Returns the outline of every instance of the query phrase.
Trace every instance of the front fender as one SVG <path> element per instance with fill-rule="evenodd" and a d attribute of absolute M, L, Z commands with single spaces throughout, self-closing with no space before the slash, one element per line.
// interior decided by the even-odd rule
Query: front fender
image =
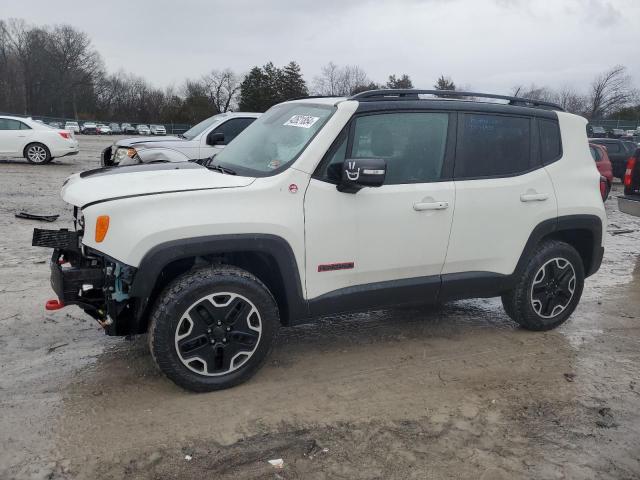
<path fill-rule="evenodd" d="M 147 148 L 138 150 L 137 153 L 140 163 L 167 162 L 182 162 L 190 160 L 183 152 L 164 147 L 159 148 Z"/>

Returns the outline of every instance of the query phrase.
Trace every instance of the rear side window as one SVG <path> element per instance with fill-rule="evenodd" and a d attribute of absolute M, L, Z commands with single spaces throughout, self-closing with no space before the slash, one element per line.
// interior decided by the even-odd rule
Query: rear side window
<path fill-rule="evenodd" d="M 538 119 L 538 125 L 540 141 L 540 154 L 542 163 L 546 165 L 560 158 L 562 154 L 562 146 L 559 126 L 557 122 L 549 120 Z"/>
<path fill-rule="evenodd" d="M 460 130 L 454 173 L 455 179 L 464 179 L 513 175 L 530 170 L 532 165 L 531 156 L 531 119 L 524 117 L 520 117 L 484 114 L 463 114 Z"/>
<path fill-rule="evenodd" d="M 591 154 L 594 160 L 595 161 L 597 162 L 601 160 L 600 158 L 600 154 L 597 148 L 593 147 L 590 147 Z"/>

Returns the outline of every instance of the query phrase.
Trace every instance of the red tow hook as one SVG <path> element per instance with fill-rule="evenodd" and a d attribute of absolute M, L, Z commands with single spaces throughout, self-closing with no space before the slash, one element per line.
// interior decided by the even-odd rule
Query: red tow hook
<path fill-rule="evenodd" d="M 57 299 L 52 299 L 47 301 L 45 305 L 45 309 L 49 311 L 58 310 L 64 308 L 65 304 Z"/>

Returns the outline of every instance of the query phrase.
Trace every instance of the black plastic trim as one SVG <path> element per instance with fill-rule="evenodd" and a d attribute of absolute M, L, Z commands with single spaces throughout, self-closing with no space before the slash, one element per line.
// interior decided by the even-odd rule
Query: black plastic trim
<path fill-rule="evenodd" d="M 313 317 L 365 310 L 369 310 L 382 307 L 412 304 L 433 303 L 437 301 L 440 284 L 440 275 L 429 276 L 380 282 L 343 288 L 330 292 L 309 300 L 309 311 Z"/>
<path fill-rule="evenodd" d="M 265 234 L 236 234 L 232 235 L 217 235 L 176 240 L 157 245 L 146 254 L 140 263 L 129 294 L 141 300 L 137 313 L 137 318 L 139 322 L 146 311 L 148 301 L 154 289 L 164 267 L 177 260 L 220 254 L 240 252 L 262 253 L 270 255 L 277 263 L 284 286 L 285 301 L 288 307 L 288 318 L 281 319 L 285 324 L 295 319 L 308 317 L 308 307 L 304 297 L 297 263 L 292 249 L 287 241 L 278 236 Z"/>

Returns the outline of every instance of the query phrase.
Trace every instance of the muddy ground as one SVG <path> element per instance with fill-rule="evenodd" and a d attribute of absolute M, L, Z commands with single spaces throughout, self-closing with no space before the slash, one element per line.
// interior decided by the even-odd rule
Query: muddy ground
<path fill-rule="evenodd" d="M 535 333 L 521 330 L 507 318 L 497 299 L 454 302 L 440 307 L 386 311 L 328 318 L 307 326 L 283 329 L 267 365 L 250 381 L 234 389 L 208 394 L 192 394 L 177 388 L 155 369 L 143 338 L 131 340 L 103 336 L 100 327 L 74 306 L 48 314 L 42 306 L 51 295 L 48 277 L 48 250 L 30 247 L 32 227 L 59 228 L 70 226 L 71 213 L 57 195 L 63 179 L 72 172 L 98 166 L 99 151 L 112 139 L 80 136 L 82 153 L 44 166 L 31 166 L 22 161 L 0 161 L 0 478 L 84 479 L 287 478 L 323 479 L 452 478 L 512 479 L 516 478 L 625 479 L 640 478 L 640 221 L 618 212 L 614 197 L 607 202 L 609 221 L 605 259 L 600 272 L 588 280 L 582 302 L 568 323 L 553 332 Z M 21 210 L 37 213 L 61 213 L 60 219 L 51 225 L 13 218 Z M 284 468 L 276 469 L 266 461 L 283 458 Z"/>

